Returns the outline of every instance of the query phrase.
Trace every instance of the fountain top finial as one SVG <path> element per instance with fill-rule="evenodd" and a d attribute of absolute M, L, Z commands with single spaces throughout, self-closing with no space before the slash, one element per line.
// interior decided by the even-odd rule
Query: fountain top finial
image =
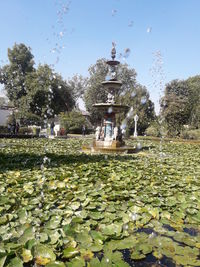
<path fill-rule="evenodd" d="M 112 60 L 114 60 L 116 56 L 116 48 L 115 50 L 116 45 L 115 42 L 112 42 L 112 47 L 111 54 Z"/>

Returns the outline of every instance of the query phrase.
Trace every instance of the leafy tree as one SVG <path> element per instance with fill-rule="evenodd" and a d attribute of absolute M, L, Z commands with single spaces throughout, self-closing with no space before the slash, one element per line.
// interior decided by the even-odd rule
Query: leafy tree
<path fill-rule="evenodd" d="M 53 70 L 47 65 L 40 65 L 36 71 L 27 76 L 26 82 L 27 92 L 27 96 L 21 99 L 21 107 L 24 107 L 24 114 L 27 109 L 32 113 L 37 115 L 44 119 L 45 118 L 50 118 L 57 114 L 61 113 L 59 112 L 71 111 L 74 106 L 75 102 L 72 95 L 71 88 L 68 87 L 67 83 L 63 80 L 61 76 L 53 72 Z"/>
<path fill-rule="evenodd" d="M 9 64 L 5 65 L 1 70 L 0 68 L 0 83 L 4 84 L 4 87 L 7 93 L 9 100 L 13 101 L 14 105 L 18 107 L 20 106 L 20 98 L 26 96 L 27 92 L 25 84 L 26 76 L 30 73 L 34 71 L 34 69 L 33 64 L 34 66 L 33 56 L 31 52 L 31 49 L 23 44 L 15 44 L 12 49 L 8 48 L 8 54 Z"/>
<path fill-rule="evenodd" d="M 150 100 L 148 91 L 147 91 L 146 87 L 142 86 L 138 84 L 135 84 L 135 86 L 126 91 L 125 95 L 120 96 L 120 103 L 127 105 L 131 108 L 130 109 L 125 118 L 127 122 L 128 127 L 129 131 L 129 134 L 133 134 L 135 122 L 134 121 L 134 116 L 137 114 L 139 118 L 138 123 L 137 129 L 139 134 L 144 134 L 144 133 L 146 129 L 151 123 L 156 118 L 154 108 L 154 103 Z"/>
<path fill-rule="evenodd" d="M 83 96 L 87 86 L 87 78 L 86 78 L 81 75 L 75 74 L 72 78 L 67 80 L 67 84 L 71 91 L 73 95 L 73 97 L 77 105 L 78 100 L 82 98 L 83 98 Z"/>
<path fill-rule="evenodd" d="M 0 107 L 5 105 L 6 103 L 6 98 L 4 97 L 0 97 Z"/>
<path fill-rule="evenodd" d="M 192 127 L 196 128 L 200 128 L 200 75 L 196 75 L 198 76 L 191 77 L 186 80 L 186 83 L 188 87 L 189 95 L 188 100 L 188 104 L 190 108 L 190 112 L 189 123 Z"/>
<path fill-rule="evenodd" d="M 123 83 L 116 97 L 116 102 L 127 105 L 132 109 L 127 115 L 121 114 L 117 119 L 119 122 L 125 119 L 131 134 L 134 129 L 134 116 L 136 113 L 139 115 L 138 128 L 139 132 L 143 133 L 155 116 L 154 109 L 154 105 L 149 98 L 149 94 L 146 88 L 140 85 L 136 81 L 136 73 L 134 69 L 128 68 L 128 64 L 120 64 L 118 67 L 118 79 Z M 105 59 L 101 59 L 96 62 L 97 63 L 89 68 L 89 72 L 90 76 L 88 80 L 88 86 L 86 91 L 84 95 L 85 104 L 87 109 L 91 115 L 92 121 L 95 125 L 102 118 L 102 114 L 95 109 L 92 105 L 99 102 L 107 102 L 107 93 L 102 85 L 102 81 L 106 80 L 106 76 L 109 70 L 107 65 Z"/>
<path fill-rule="evenodd" d="M 105 59 L 100 59 L 98 60 L 97 60 L 96 64 L 89 67 L 89 77 L 87 86 L 87 90 L 85 91 L 84 98 L 86 108 L 91 115 L 91 122 L 95 124 L 96 122 L 101 120 L 101 113 L 97 111 L 97 109 L 93 107 L 93 104 L 100 102 L 105 102 L 107 99 L 107 93 L 103 88 L 102 83 L 105 79 L 106 75 L 108 71 L 108 67 Z"/>
<path fill-rule="evenodd" d="M 161 114 L 164 118 L 167 124 L 168 130 L 169 135 L 180 135 L 180 134 L 185 124 L 198 128 L 200 123 L 200 113 L 199 109 L 200 105 L 200 76 L 196 76 L 190 78 L 186 80 L 174 80 L 170 82 L 170 83 L 166 85 L 165 92 L 164 96 L 161 101 Z"/>
<path fill-rule="evenodd" d="M 41 122 L 45 118 L 49 118 L 61 112 L 71 111 L 75 104 L 72 88 L 63 80 L 61 76 L 53 72 L 53 70 L 47 65 L 39 65 L 37 69 L 34 69 L 33 64 L 34 66 L 33 56 L 31 53 L 31 49 L 22 44 L 15 44 L 13 48 L 8 50 L 9 64 L 0 69 L 0 83 L 4 84 L 4 87 L 7 93 L 9 100 L 18 108 L 20 117 L 28 120 L 25 121 L 32 121 L 32 118 L 36 119 L 40 118 Z"/>

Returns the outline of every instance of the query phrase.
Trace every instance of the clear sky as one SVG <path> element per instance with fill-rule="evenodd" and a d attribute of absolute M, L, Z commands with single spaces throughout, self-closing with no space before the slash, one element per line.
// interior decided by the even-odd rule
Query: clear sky
<path fill-rule="evenodd" d="M 0 0 L 0 32 L 1 36 L 0 47 L 0 65 L 7 64 L 7 48 L 11 48 L 16 43 L 23 43 L 31 47 L 36 66 L 40 63 L 52 64 L 55 70 L 62 74 L 63 78 L 67 79 L 77 73 L 87 76 L 88 67 L 102 57 L 109 59 L 112 41 L 116 42 L 117 55 L 123 54 L 128 47 L 131 51 L 130 55 L 119 60 L 126 62 L 137 71 L 137 81 L 146 86 L 158 111 L 158 100 L 165 84 L 173 79 L 184 79 L 200 73 L 200 51 L 199 47 L 200 41 L 200 0 L 73 0 L 69 1 L 49 0 Z"/>

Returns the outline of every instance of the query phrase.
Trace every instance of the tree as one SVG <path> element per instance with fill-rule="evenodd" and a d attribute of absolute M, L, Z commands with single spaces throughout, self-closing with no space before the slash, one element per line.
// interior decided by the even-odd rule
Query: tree
<path fill-rule="evenodd" d="M 168 134 L 173 136 L 180 135 L 181 131 L 186 124 L 197 128 L 199 127 L 200 119 L 200 114 L 199 110 L 200 104 L 200 76 L 196 76 L 185 80 L 174 80 L 167 84 L 165 90 L 164 96 L 161 101 L 161 114 L 164 118 L 167 124 Z"/>
<path fill-rule="evenodd" d="M 88 79 L 84 77 L 81 75 L 75 74 L 72 78 L 67 80 L 67 84 L 71 91 L 73 95 L 73 97 L 77 105 L 78 100 L 83 98 L 83 96 L 87 87 L 87 85 Z"/>
<path fill-rule="evenodd" d="M 24 106 L 24 114 L 28 110 L 32 113 L 37 115 L 41 117 L 42 119 L 46 118 L 50 118 L 62 112 L 71 111 L 75 104 L 72 94 L 71 88 L 68 87 L 67 83 L 63 80 L 61 76 L 53 72 L 53 70 L 47 65 L 39 65 L 38 69 L 34 72 L 27 76 L 26 83 L 27 91 L 27 95 L 23 98 L 21 98 L 21 110 Z"/>
<path fill-rule="evenodd" d="M 121 114 L 117 119 L 121 121 L 125 119 L 129 129 L 132 134 L 134 125 L 134 116 L 136 113 L 139 115 L 138 128 L 139 132 L 143 133 L 155 116 L 154 110 L 154 106 L 152 102 L 149 98 L 149 94 L 146 88 L 138 84 L 136 80 L 136 73 L 134 69 L 129 68 L 127 64 L 120 64 L 118 67 L 118 78 L 122 83 L 122 85 L 118 92 L 116 96 L 116 102 L 119 103 L 124 104 L 129 106 L 131 110 L 127 113 L 127 117 L 125 114 Z M 105 59 L 101 59 L 96 62 L 97 63 L 89 68 L 89 72 L 90 76 L 88 80 L 88 86 L 86 91 L 84 95 L 85 104 L 87 109 L 91 114 L 92 122 L 96 124 L 102 118 L 102 114 L 95 109 L 92 105 L 99 102 L 107 102 L 107 93 L 102 85 L 102 81 L 106 80 L 106 76 L 109 70 Z"/>
<path fill-rule="evenodd" d="M 106 75 L 108 71 L 108 67 L 106 64 L 106 60 L 104 59 L 98 59 L 95 65 L 90 66 L 88 71 L 90 76 L 88 80 L 87 87 L 87 88 L 84 95 L 84 99 L 86 108 L 90 114 L 91 116 L 91 122 L 95 124 L 96 122 L 101 120 L 101 113 L 96 110 L 93 106 L 93 104 L 100 102 L 105 102 L 107 99 L 107 92 L 105 92 L 101 83 L 105 80 Z"/>
<path fill-rule="evenodd" d="M 196 128 L 200 128 L 200 75 L 196 75 L 196 76 L 188 78 L 186 81 L 186 83 L 188 87 L 189 94 L 188 101 L 189 102 L 188 104 L 190 107 L 190 112 L 189 123 L 192 127 Z"/>
<path fill-rule="evenodd" d="M 31 73 L 34 71 L 33 64 L 34 66 L 33 56 L 31 52 L 31 49 L 23 44 L 15 44 L 12 49 L 8 48 L 8 58 L 10 63 L 6 65 L 1 69 L 0 70 L 0 83 L 4 84 L 4 87 L 7 93 L 9 100 L 13 101 L 14 105 L 19 108 L 19 101 L 22 97 L 26 96 L 27 92 L 25 84 L 25 82 L 27 74 Z"/>
<path fill-rule="evenodd" d="M 137 114 L 139 118 L 137 126 L 138 132 L 140 134 L 144 134 L 145 131 L 149 126 L 155 119 L 156 117 L 154 108 L 154 104 L 150 99 L 150 97 L 146 87 L 142 86 L 138 84 L 135 84 L 135 87 L 133 87 L 126 91 L 125 95 L 121 96 L 120 99 L 120 103 L 127 105 L 131 108 L 130 109 L 125 118 L 126 121 L 128 126 L 129 132 L 131 134 L 133 134 L 134 130 L 134 116 Z"/>
<path fill-rule="evenodd" d="M 0 95 L 0 107 L 4 106 L 6 103 L 6 98 L 5 97 L 1 97 Z"/>
<path fill-rule="evenodd" d="M 8 97 L 18 109 L 18 114 L 22 119 L 31 118 L 30 121 L 34 121 L 39 119 L 41 122 L 45 118 L 50 118 L 61 112 L 71 111 L 75 104 L 72 89 L 62 77 L 54 72 L 48 65 L 39 65 L 37 69 L 33 68 L 34 63 L 30 48 L 25 46 L 24 44 L 15 44 L 13 49 L 8 49 L 9 64 L 0 69 L 0 83 L 4 84 L 4 87 L 7 93 Z"/>

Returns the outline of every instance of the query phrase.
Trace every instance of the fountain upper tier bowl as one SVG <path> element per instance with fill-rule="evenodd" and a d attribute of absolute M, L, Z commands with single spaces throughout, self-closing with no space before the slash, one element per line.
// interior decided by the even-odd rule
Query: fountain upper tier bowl
<path fill-rule="evenodd" d="M 103 81 L 102 84 L 106 90 L 108 89 L 112 90 L 115 89 L 113 90 L 117 89 L 117 90 L 121 87 L 122 83 L 121 81 L 114 80 L 111 80 L 107 81 Z"/>
<path fill-rule="evenodd" d="M 109 113 L 119 113 L 123 112 L 128 111 L 129 107 L 125 105 L 118 104 L 106 103 L 97 103 L 92 106 L 104 112 Z"/>

